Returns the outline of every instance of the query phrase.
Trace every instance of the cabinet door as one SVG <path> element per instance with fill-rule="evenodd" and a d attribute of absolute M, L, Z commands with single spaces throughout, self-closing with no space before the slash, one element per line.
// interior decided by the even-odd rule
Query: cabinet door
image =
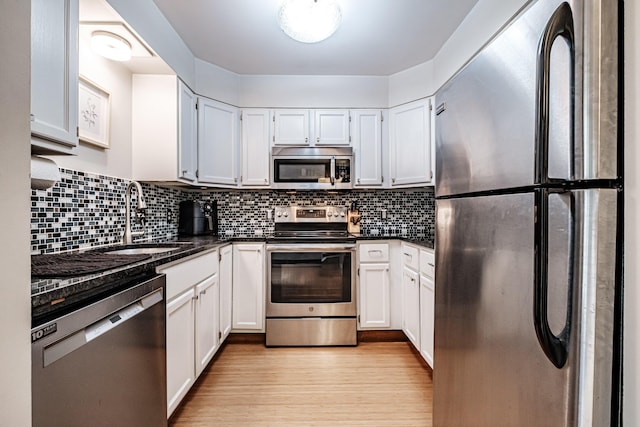
<path fill-rule="evenodd" d="M 233 276 L 232 272 L 233 266 L 232 262 L 233 246 L 229 245 L 220 250 L 220 263 L 219 267 L 220 283 L 220 321 L 221 341 L 224 341 L 231 331 L 232 323 L 232 284 Z"/>
<path fill-rule="evenodd" d="M 196 295 L 195 326 L 195 360 L 196 378 L 201 373 L 212 358 L 219 346 L 219 286 L 218 275 L 214 275 L 197 285 L 195 289 Z"/>
<path fill-rule="evenodd" d="M 35 149 L 52 150 L 70 154 L 78 144 L 78 39 L 78 0 L 31 0 L 31 133 L 39 139 L 32 140 Z"/>
<path fill-rule="evenodd" d="M 359 187 L 374 186 L 378 186 L 382 185 L 382 139 L 381 133 L 382 129 L 382 118 L 381 111 L 377 110 L 355 110 L 351 112 L 352 119 L 351 123 L 352 143 L 354 151 L 355 165 L 355 175 L 354 186 Z"/>
<path fill-rule="evenodd" d="M 433 369 L 434 333 L 434 284 L 433 279 L 422 274 L 420 277 L 420 352 L 422 356 Z"/>
<path fill-rule="evenodd" d="M 196 182 L 197 156 L 197 108 L 196 110 L 197 99 L 196 95 L 181 81 L 179 81 L 178 88 L 178 130 L 179 144 L 178 173 L 178 177 L 192 182 Z"/>
<path fill-rule="evenodd" d="M 403 301 L 402 316 L 403 331 L 414 345 L 416 349 L 420 350 L 420 300 L 419 277 L 418 273 L 406 267 L 403 267 L 402 288 Z"/>
<path fill-rule="evenodd" d="M 422 100 L 391 109 L 390 114 L 390 156 L 391 186 L 425 184 L 431 183 L 432 175 L 431 123 L 431 100 Z"/>
<path fill-rule="evenodd" d="M 351 144 L 349 129 L 349 110 L 315 110 L 314 115 L 315 122 L 314 143 L 317 145 L 340 146 L 347 146 Z"/>
<path fill-rule="evenodd" d="M 265 285 L 264 244 L 233 244 L 233 303 L 232 314 L 233 320 L 232 325 L 234 330 L 245 330 L 260 331 L 264 330 L 264 289 Z"/>
<path fill-rule="evenodd" d="M 359 323 L 361 328 L 390 328 L 390 284 L 389 263 L 382 263 L 380 264 L 360 264 L 359 271 L 360 284 L 359 293 Z"/>
<path fill-rule="evenodd" d="M 237 166 L 238 158 L 237 154 L 239 142 L 238 133 L 239 122 L 237 108 L 205 98 L 198 97 L 198 182 L 204 183 L 230 185 L 235 186 L 238 181 Z"/>
<path fill-rule="evenodd" d="M 241 183 L 245 186 L 269 186 L 270 158 L 270 111 L 265 109 L 244 109 L 241 116 L 242 150 L 242 164 Z"/>
<path fill-rule="evenodd" d="M 274 128 L 273 145 L 309 145 L 309 110 L 275 110 L 274 115 Z"/>
<path fill-rule="evenodd" d="M 195 293 L 194 288 L 190 288 L 167 303 L 166 318 L 166 352 L 167 386 L 167 403 L 168 417 L 173 412 L 195 381 L 194 358 L 194 309 Z"/>

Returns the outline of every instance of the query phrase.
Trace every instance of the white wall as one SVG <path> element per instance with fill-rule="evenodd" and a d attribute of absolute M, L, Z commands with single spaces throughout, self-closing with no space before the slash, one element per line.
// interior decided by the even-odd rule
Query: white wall
<path fill-rule="evenodd" d="M 437 88 L 434 84 L 434 61 L 428 61 L 390 76 L 389 77 L 389 107 L 394 107 L 407 102 L 430 96 L 436 92 Z"/>
<path fill-rule="evenodd" d="M 2 2 L 2 12 L 0 16 L 0 56 L 3 62 L 0 83 L 0 207 L 2 221 L 0 221 L 0 269 L 2 276 L 0 283 L 0 346 L 0 424 L 10 426 L 31 426 L 31 400 L 30 291 L 29 223 L 30 189 L 30 126 L 29 122 L 30 100 L 30 1 L 16 1 Z"/>
<path fill-rule="evenodd" d="M 533 0 L 479 0 L 432 60 L 393 75 L 389 76 L 389 108 L 417 99 L 427 97 L 432 95 L 476 54 L 485 45 L 527 4 Z"/>
<path fill-rule="evenodd" d="M 528 3 L 533 0 L 479 0 L 452 35 L 443 46 L 433 59 L 434 64 L 433 85 L 437 90 L 464 65 L 496 34 Z"/>
<path fill-rule="evenodd" d="M 193 91 L 200 95 L 233 105 L 240 106 L 238 94 L 239 90 L 240 76 L 230 71 L 196 58 L 195 63 L 196 87 L 189 86 Z"/>
<path fill-rule="evenodd" d="M 303 75 L 269 76 L 240 75 L 239 105 L 243 107 L 260 107 L 321 108 L 325 107 L 346 108 L 384 108 L 388 106 L 388 78 L 372 76 L 307 76 Z"/>
<path fill-rule="evenodd" d="M 77 156 L 50 156 L 60 167 L 129 179 L 132 177 L 132 75 L 128 68 L 118 62 L 107 59 L 93 52 L 89 45 L 81 40 L 79 48 L 79 66 L 80 74 L 110 93 L 110 148 L 106 149 L 82 142 L 80 143 Z"/>
<path fill-rule="evenodd" d="M 114 9 L 176 73 L 192 89 L 196 87 L 194 56 L 189 49 L 152 0 L 106 0 Z"/>
<path fill-rule="evenodd" d="M 640 6 L 637 1 L 626 1 L 625 34 L 626 49 L 625 54 L 626 65 L 625 94 L 625 251 L 624 303 L 625 307 L 624 328 L 624 426 L 637 426 L 640 422 L 640 368 L 638 362 L 640 358 L 640 290 L 639 286 L 640 268 L 640 225 L 637 220 L 640 216 L 640 174 L 637 169 L 640 164 L 640 122 L 638 118 L 640 114 Z"/>

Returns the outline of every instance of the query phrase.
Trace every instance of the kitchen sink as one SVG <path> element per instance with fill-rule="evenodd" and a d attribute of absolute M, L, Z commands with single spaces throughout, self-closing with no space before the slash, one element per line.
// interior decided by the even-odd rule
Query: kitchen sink
<path fill-rule="evenodd" d="M 191 246 L 192 244 L 188 242 L 168 242 L 166 243 L 142 243 L 119 246 L 103 249 L 102 252 L 106 254 L 121 255 L 152 254 L 159 254 L 176 250 Z"/>
<path fill-rule="evenodd" d="M 105 252 L 108 254 L 129 255 L 140 254 L 155 254 L 173 251 L 180 248 L 176 246 L 174 247 L 144 247 L 130 248 L 118 249 Z"/>

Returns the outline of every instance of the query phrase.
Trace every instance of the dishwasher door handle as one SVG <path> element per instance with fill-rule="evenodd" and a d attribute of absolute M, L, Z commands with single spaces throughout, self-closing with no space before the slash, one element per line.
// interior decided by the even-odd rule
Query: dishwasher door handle
<path fill-rule="evenodd" d="M 43 366 L 45 367 L 53 363 L 72 352 L 116 327 L 163 300 L 163 290 L 159 289 L 145 296 L 81 330 L 45 347 L 43 351 Z"/>

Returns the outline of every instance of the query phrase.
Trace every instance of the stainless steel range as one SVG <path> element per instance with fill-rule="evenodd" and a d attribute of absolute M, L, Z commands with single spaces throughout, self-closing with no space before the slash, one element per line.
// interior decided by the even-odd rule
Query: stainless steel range
<path fill-rule="evenodd" d="M 356 319 L 355 264 L 355 237 L 347 233 L 347 208 L 328 206 L 292 206 L 275 208 L 275 235 L 267 243 L 268 271 L 266 314 L 266 346 L 308 346 L 357 345 Z"/>

